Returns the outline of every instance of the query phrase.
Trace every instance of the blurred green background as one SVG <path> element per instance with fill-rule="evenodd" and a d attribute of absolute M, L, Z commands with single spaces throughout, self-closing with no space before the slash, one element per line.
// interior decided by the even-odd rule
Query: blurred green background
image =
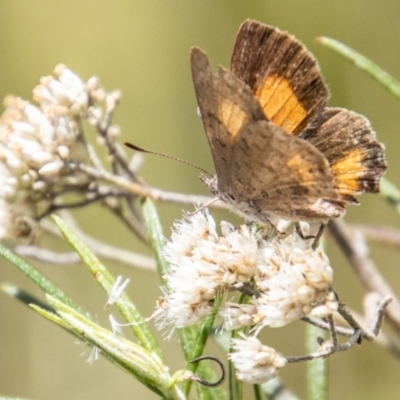
<path fill-rule="evenodd" d="M 57 63 L 64 63 L 84 79 L 97 74 L 107 90 L 122 89 L 122 99 L 115 120 L 122 130 L 122 140 L 129 140 L 140 146 L 187 159 L 211 171 L 213 167 L 205 136 L 196 113 L 196 103 L 190 74 L 189 53 L 191 46 L 199 46 L 207 52 L 214 66 L 219 63 L 227 67 L 236 32 L 243 19 L 254 18 L 289 31 L 302 40 L 317 57 L 332 94 L 330 104 L 348 108 L 366 115 L 387 147 L 387 156 L 390 166 L 387 177 L 399 185 L 398 140 L 400 121 L 399 103 L 373 81 L 314 40 L 318 36 L 328 36 L 343 42 L 369 57 L 399 78 L 400 2 L 395 0 L 280 0 L 235 0 L 136 0 L 100 1 L 0 0 L 0 97 L 11 93 L 30 99 L 32 90 L 41 76 L 50 74 Z M 90 367 L 85 361 L 90 354 L 84 345 L 77 345 L 74 338 L 0 292 L 0 394 L 39 399 L 154 399 L 158 398 L 117 367 L 102 359 Z M 332 399 L 398 398 L 400 392 L 399 363 L 374 344 L 364 343 L 361 347 L 332 357 L 330 363 L 330 391 Z M 105 297 L 85 268 L 79 265 L 68 267 L 41 265 L 41 269 L 106 327 L 110 310 L 104 311 Z M 198 172 L 181 164 L 147 155 L 142 171 L 146 179 L 155 186 L 172 191 L 207 194 L 198 177 Z M 146 251 L 117 221 L 97 206 L 74 213 L 87 231 L 104 241 L 136 251 Z M 150 316 L 160 292 L 158 279 L 154 274 L 107 263 L 112 272 L 131 278 L 129 293 L 145 316 Z M 338 255 L 334 244 L 327 243 L 335 272 L 335 288 L 352 308 L 361 310 L 363 290 L 344 258 Z M 361 196 L 362 207 L 350 207 L 346 218 L 350 221 L 382 223 L 400 227 L 398 215 L 378 196 Z M 284 328 L 266 331 L 264 339 L 286 355 L 303 354 L 303 324 L 297 323 Z M 398 253 L 372 245 L 370 253 L 396 291 L 400 292 Z M 305 393 L 304 364 L 286 366 L 282 373 L 285 382 L 304 399 Z M 15 283 L 38 294 L 32 284 L 11 266 L 0 261 L 0 280 Z M 173 371 L 185 367 L 175 339 L 162 344 Z M 162 203 L 159 207 L 167 236 L 173 220 L 181 216 L 183 207 Z M 217 216 L 232 220 L 233 216 L 218 211 Z M 220 354 L 212 344 L 208 352 Z"/>

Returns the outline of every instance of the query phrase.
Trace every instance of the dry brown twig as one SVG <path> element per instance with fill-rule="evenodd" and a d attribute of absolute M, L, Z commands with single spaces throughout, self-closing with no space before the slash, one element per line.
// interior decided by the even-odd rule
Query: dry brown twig
<path fill-rule="evenodd" d="M 330 232 L 341 250 L 348 260 L 353 269 L 367 291 L 376 293 L 383 298 L 389 295 L 393 300 L 386 310 L 386 314 L 388 321 L 396 331 L 397 335 L 400 335 L 400 302 L 393 290 L 384 278 L 366 252 L 366 246 L 359 235 L 357 236 L 351 235 L 344 220 L 331 220 L 328 225 Z"/>
<path fill-rule="evenodd" d="M 358 230 L 362 232 L 367 240 L 374 241 L 395 249 L 400 249 L 400 230 L 389 226 L 374 224 L 349 224 L 349 228 Z"/>
<path fill-rule="evenodd" d="M 65 210 L 61 211 L 62 216 L 91 250 L 96 256 L 107 259 L 123 263 L 123 264 L 137 268 L 148 270 L 155 271 L 156 267 L 154 258 L 113 246 L 98 240 L 89 235 L 83 231 L 69 212 Z M 48 263 L 62 265 L 67 265 L 81 262 L 77 253 L 73 252 L 60 253 L 45 249 L 35 245 L 17 245 L 14 249 L 19 255 L 28 257 Z M 44 231 L 58 238 L 62 238 L 59 231 L 49 220 L 41 220 L 41 227 Z"/>
<path fill-rule="evenodd" d="M 323 330 L 329 331 L 331 337 L 330 341 L 320 341 L 321 348 L 315 353 L 305 356 L 287 357 L 288 362 L 295 362 L 312 360 L 318 358 L 324 358 L 341 351 L 345 351 L 364 340 L 373 341 L 377 339 L 379 333 L 380 338 L 379 343 L 389 350 L 392 354 L 399 357 L 400 353 L 400 348 L 399 344 L 381 333 L 380 330 L 386 309 L 392 300 L 391 296 L 387 296 L 383 299 L 377 302 L 377 296 L 374 296 L 374 303 L 370 302 L 365 308 L 366 316 L 365 320 L 369 322 L 364 329 L 357 321 L 354 317 L 354 313 L 346 308 L 342 302 L 338 299 L 339 303 L 338 315 L 347 323 L 349 327 L 345 327 L 338 324 L 333 316 L 326 320 L 322 320 L 309 317 L 303 317 L 302 320 L 315 326 Z M 350 339 L 344 343 L 339 343 L 338 339 L 338 335 L 346 336 Z"/>

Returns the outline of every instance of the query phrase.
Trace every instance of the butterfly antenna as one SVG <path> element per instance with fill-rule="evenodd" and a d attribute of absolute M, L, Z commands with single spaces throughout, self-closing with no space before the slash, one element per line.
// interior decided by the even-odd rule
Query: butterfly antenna
<path fill-rule="evenodd" d="M 124 145 L 134 150 L 144 153 L 160 156 L 180 162 L 188 165 L 191 166 L 204 173 L 211 177 L 214 176 L 204 169 L 192 163 L 177 157 L 172 156 L 157 152 L 144 149 L 137 146 L 133 144 L 128 142 L 124 142 Z"/>

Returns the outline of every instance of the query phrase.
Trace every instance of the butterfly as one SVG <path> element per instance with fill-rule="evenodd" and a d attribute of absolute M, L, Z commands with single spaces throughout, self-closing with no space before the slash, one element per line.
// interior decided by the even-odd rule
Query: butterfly
<path fill-rule="evenodd" d="M 220 67 L 216 73 L 212 71 L 207 55 L 201 49 L 193 48 L 191 52 L 191 69 L 198 105 L 216 170 L 216 177 L 203 179 L 212 193 L 232 206 L 235 211 L 249 219 L 272 224 L 279 218 L 297 221 L 320 222 L 325 225 L 329 219 L 340 217 L 345 214 L 347 204 L 357 204 L 356 195 L 365 192 L 378 192 L 380 179 L 387 169 L 383 145 L 378 142 L 368 120 L 357 113 L 340 108 L 326 107 L 329 94 L 316 60 L 306 47 L 293 36 L 274 27 L 251 20 L 246 20 L 239 29 L 233 51 L 230 71 Z"/>

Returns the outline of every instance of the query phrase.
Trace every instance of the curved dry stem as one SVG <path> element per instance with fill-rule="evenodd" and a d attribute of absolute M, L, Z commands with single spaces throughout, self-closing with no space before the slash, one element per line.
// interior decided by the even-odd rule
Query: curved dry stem
<path fill-rule="evenodd" d="M 364 246 L 360 246 L 355 239 L 354 235 L 350 235 L 348 228 L 343 220 L 331 220 L 328 225 L 330 231 L 336 242 L 349 262 L 355 272 L 368 292 L 376 292 L 383 298 L 389 295 L 393 298 L 392 302 L 387 308 L 386 315 L 389 322 L 400 337 L 400 302 L 393 290 L 381 274 L 373 262 L 363 250 Z"/>
<path fill-rule="evenodd" d="M 123 177 L 115 175 L 109 172 L 91 167 L 80 163 L 70 162 L 69 167 L 73 170 L 82 171 L 94 179 L 108 182 L 137 196 L 145 198 L 149 198 L 154 201 L 169 202 L 178 204 L 195 205 L 203 205 L 212 200 L 214 198 L 208 196 L 184 194 L 173 192 L 164 191 L 150 186 L 145 186 L 131 181 Z M 212 205 L 217 208 L 228 209 L 228 205 L 222 201 L 215 201 Z"/>
<path fill-rule="evenodd" d="M 113 246 L 98 240 L 89 235 L 79 227 L 76 221 L 68 211 L 64 210 L 59 213 L 62 217 L 74 230 L 77 233 L 96 256 L 120 262 L 126 265 L 147 270 L 155 271 L 155 262 L 153 258 L 137 253 Z M 36 259 L 45 262 L 63 265 L 80 262 L 80 258 L 75 252 L 61 253 L 57 253 L 50 250 L 41 248 L 37 246 L 27 245 L 15 246 L 15 251 L 20 255 Z M 61 234 L 57 229 L 52 222 L 43 219 L 40 223 L 41 228 L 45 231 L 58 238 L 61 238 Z"/>
<path fill-rule="evenodd" d="M 388 226 L 376 224 L 349 224 L 349 228 L 360 230 L 364 235 L 366 239 L 382 244 L 395 249 L 400 249 L 400 229 Z"/>

